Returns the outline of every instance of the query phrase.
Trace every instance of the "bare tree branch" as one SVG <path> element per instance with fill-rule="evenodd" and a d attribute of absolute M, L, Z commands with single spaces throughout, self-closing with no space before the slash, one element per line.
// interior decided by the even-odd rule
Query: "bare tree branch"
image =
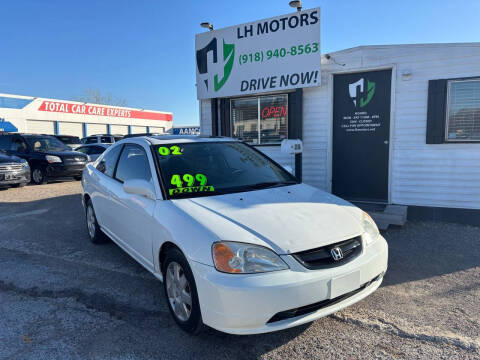
<path fill-rule="evenodd" d="M 82 95 L 71 98 L 74 101 L 89 103 L 108 105 L 118 106 L 122 107 L 126 106 L 126 99 L 124 98 L 113 97 L 110 92 L 103 94 L 97 89 L 85 89 Z"/>

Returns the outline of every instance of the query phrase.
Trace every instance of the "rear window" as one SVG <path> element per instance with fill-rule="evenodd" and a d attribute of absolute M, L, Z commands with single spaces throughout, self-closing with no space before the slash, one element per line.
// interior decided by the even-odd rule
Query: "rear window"
<path fill-rule="evenodd" d="M 79 144 L 81 143 L 79 138 L 78 137 L 68 136 L 57 136 L 57 138 L 61 141 L 66 144 Z"/>
<path fill-rule="evenodd" d="M 112 143 L 112 138 L 108 136 L 102 136 L 101 139 L 101 143 Z"/>

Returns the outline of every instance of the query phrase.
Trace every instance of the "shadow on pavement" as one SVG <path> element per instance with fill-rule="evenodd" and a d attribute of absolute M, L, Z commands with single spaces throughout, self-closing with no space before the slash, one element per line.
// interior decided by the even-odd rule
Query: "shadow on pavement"
<path fill-rule="evenodd" d="M 388 286 L 406 282 L 424 279 L 465 270 L 475 267 L 480 266 L 480 228 L 472 226 L 451 223 L 431 222 L 409 222 L 402 227 L 394 227 L 382 233 L 389 244 L 389 267 L 383 285 Z"/>

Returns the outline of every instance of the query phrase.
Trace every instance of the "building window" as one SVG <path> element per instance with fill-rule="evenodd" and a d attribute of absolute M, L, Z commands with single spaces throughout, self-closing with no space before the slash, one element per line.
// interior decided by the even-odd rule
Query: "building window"
<path fill-rule="evenodd" d="M 274 95 L 272 96 L 267 96 L 232 99 L 231 104 L 232 136 L 248 143 L 257 145 L 260 144 L 278 144 L 287 137 L 288 105 L 288 95 Z"/>
<path fill-rule="evenodd" d="M 447 123 L 446 130 L 446 141 L 452 142 L 471 141 L 480 141 L 480 79 L 473 79 L 471 80 L 452 80 L 448 81 L 447 94 L 447 104 L 446 119 Z"/>

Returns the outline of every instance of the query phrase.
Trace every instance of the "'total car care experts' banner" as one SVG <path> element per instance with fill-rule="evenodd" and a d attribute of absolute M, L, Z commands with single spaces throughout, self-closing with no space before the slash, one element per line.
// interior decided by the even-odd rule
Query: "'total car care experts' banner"
<path fill-rule="evenodd" d="M 171 113 L 166 113 L 147 111 L 114 107 L 101 106 L 85 104 L 71 103 L 56 101 L 43 101 L 37 110 L 41 111 L 67 113 L 85 115 L 91 115 L 112 117 L 131 118 L 155 120 L 172 121 L 173 118 Z"/>
<path fill-rule="evenodd" d="M 196 51 L 197 99 L 203 99 L 233 96 L 315 86 L 319 86 L 321 77 L 320 70 L 321 63 L 320 44 L 320 7 L 308 10 L 243 24 L 213 31 L 208 31 L 196 35 L 195 44 Z"/>

